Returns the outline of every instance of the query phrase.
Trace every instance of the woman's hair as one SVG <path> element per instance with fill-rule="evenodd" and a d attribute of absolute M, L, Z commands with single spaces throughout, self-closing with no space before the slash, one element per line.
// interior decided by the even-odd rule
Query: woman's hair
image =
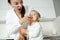
<path fill-rule="evenodd" d="M 11 0 L 8 0 L 8 3 L 11 3 Z"/>
<path fill-rule="evenodd" d="M 25 8 L 26 7 L 22 6 L 21 15 L 21 17 L 24 17 L 26 10 L 25 12 Z"/>

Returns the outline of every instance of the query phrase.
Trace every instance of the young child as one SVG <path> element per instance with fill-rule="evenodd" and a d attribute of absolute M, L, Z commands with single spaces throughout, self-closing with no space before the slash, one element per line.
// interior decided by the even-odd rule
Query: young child
<path fill-rule="evenodd" d="M 24 30 L 21 30 L 26 32 L 23 32 L 23 34 L 28 36 L 28 40 L 43 40 L 42 29 L 39 22 L 40 18 L 40 15 L 37 11 L 33 10 L 30 12 L 29 19 L 30 17 L 30 24 L 28 26 L 27 30 L 23 28 L 22 29 Z"/>

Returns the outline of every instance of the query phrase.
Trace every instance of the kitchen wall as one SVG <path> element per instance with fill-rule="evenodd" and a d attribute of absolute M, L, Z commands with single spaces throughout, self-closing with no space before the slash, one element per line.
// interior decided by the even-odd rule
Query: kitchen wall
<path fill-rule="evenodd" d="M 31 8 L 29 9 L 34 9 L 40 12 L 41 16 L 45 18 L 56 18 L 55 10 L 54 9 L 53 0 L 26 0 L 28 1 L 24 0 L 24 5 L 27 5 Z"/>

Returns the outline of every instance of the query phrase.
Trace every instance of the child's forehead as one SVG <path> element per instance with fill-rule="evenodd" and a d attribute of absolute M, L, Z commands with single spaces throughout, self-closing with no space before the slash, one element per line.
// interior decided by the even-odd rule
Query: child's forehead
<path fill-rule="evenodd" d="M 30 14 L 39 14 L 37 12 L 33 11 L 31 11 Z"/>
<path fill-rule="evenodd" d="M 30 13 L 30 15 L 36 15 L 40 17 L 40 13 L 35 10 L 32 10 Z"/>

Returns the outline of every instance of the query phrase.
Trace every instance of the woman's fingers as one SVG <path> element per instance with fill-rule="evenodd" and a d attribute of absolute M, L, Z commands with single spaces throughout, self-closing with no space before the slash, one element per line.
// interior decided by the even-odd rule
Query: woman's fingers
<path fill-rule="evenodd" d="M 19 21 L 21 24 L 28 22 L 29 20 L 28 16 L 26 16 Z"/>

